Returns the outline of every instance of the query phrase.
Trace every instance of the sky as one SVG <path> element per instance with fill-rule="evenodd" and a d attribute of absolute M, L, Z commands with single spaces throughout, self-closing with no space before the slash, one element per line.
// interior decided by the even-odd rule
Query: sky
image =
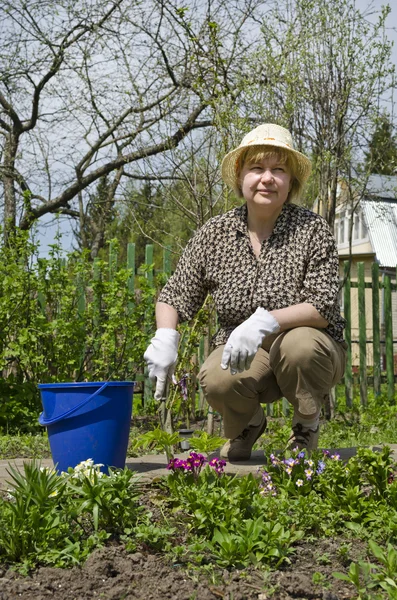
<path fill-rule="evenodd" d="M 391 8 L 391 11 L 388 17 L 387 22 L 387 34 L 390 40 L 394 41 L 393 53 L 392 55 L 393 61 L 397 66 L 397 0 L 371 0 L 373 1 L 365 0 L 356 0 L 356 5 L 359 10 L 364 11 L 368 7 L 374 8 L 374 10 L 379 11 L 381 7 L 388 4 Z"/>
<path fill-rule="evenodd" d="M 60 229 L 62 233 L 62 245 L 66 252 L 72 249 L 73 237 L 71 233 L 69 221 L 63 220 L 59 223 L 54 223 L 54 217 L 50 215 L 40 221 L 38 229 L 38 238 L 40 242 L 40 250 L 39 254 L 44 257 L 48 255 L 49 245 L 54 242 L 54 237 Z M 380 10 L 383 5 L 388 4 L 391 6 L 391 12 L 388 17 L 387 22 L 387 37 L 395 43 L 392 52 L 392 59 L 397 68 L 397 0 L 390 0 L 386 2 L 383 0 L 356 0 L 356 7 L 362 11 L 369 9 L 369 12 L 375 12 Z M 397 106 L 394 111 L 394 119 L 396 122 L 397 116 Z M 397 91 L 393 102 L 397 104 Z M 370 20 L 376 19 L 376 14 L 373 17 L 369 16 Z"/>

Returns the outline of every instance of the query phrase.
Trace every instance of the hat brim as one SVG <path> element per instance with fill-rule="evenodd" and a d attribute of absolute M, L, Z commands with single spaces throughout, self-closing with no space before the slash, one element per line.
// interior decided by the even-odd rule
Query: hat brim
<path fill-rule="evenodd" d="M 237 148 L 228 153 L 223 159 L 221 167 L 221 175 L 224 182 L 234 190 L 238 189 L 237 174 L 237 168 L 239 159 L 242 153 L 248 149 L 254 147 L 279 148 L 288 152 L 293 156 L 297 171 L 296 175 L 302 184 L 305 184 L 309 177 L 311 172 L 312 166 L 310 159 L 302 153 L 290 147 L 284 143 L 273 140 L 270 142 L 261 142 L 244 145 Z"/>

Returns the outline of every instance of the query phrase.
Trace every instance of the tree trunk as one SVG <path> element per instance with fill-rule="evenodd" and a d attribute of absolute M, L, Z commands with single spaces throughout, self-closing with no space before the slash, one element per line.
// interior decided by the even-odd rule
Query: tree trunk
<path fill-rule="evenodd" d="M 2 180 L 4 188 L 4 241 L 7 242 L 10 236 L 15 232 L 16 224 L 16 209 L 15 178 L 15 160 L 18 144 L 18 138 L 13 131 L 10 131 L 6 138 L 4 149 L 4 156 L 2 174 Z"/>

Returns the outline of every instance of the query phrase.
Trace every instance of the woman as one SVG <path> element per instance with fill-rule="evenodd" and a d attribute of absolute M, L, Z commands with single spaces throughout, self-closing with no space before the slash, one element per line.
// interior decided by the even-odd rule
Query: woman
<path fill-rule="evenodd" d="M 199 375 L 201 385 L 209 405 L 222 415 L 225 435 L 229 440 L 221 450 L 221 457 L 230 460 L 248 460 L 253 445 L 266 428 L 266 417 L 262 406 L 284 396 L 293 406 L 292 432 L 289 445 L 310 451 L 317 448 L 321 407 L 330 390 L 342 377 L 345 364 L 344 322 L 338 308 L 338 258 L 334 238 L 325 220 L 318 215 L 291 202 L 299 199 L 311 169 L 310 160 L 294 148 L 290 133 L 279 125 L 263 124 L 247 134 L 238 147 L 226 155 L 222 164 L 222 179 L 245 201 L 244 205 L 208 221 L 189 242 L 174 273 L 161 292 L 156 308 L 157 331 L 145 354 L 150 377 L 157 378 L 155 398 L 162 398 L 167 378 L 173 371 L 177 357 L 179 335 L 176 329 L 179 321 L 192 319 L 209 292 L 214 299 L 220 328 L 214 338 L 215 348 L 203 365 Z"/>

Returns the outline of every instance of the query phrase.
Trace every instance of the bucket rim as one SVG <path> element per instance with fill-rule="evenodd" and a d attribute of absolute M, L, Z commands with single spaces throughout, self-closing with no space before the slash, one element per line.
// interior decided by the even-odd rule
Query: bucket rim
<path fill-rule="evenodd" d="M 38 384 L 38 388 L 41 389 L 69 388 L 92 387 L 99 387 L 104 385 L 105 381 L 100 382 L 71 382 L 49 383 L 42 383 Z M 131 381 L 127 380 L 127 381 L 107 381 L 107 387 L 111 387 L 128 386 L 135 385 L 136 382 L 132 380 Z"/>

